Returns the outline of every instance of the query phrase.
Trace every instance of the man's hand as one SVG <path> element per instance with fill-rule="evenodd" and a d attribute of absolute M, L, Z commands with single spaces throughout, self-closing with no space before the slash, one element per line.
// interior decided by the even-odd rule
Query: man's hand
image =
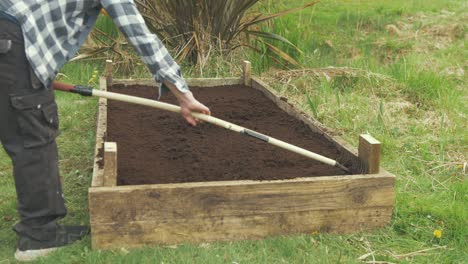
<path fill-rule="evenodd" d="M 197 112 L 209 115 L 211 115 L 209 108 L 204 105 L 194 98 L 194 97 L 191 91 L 184 93 L 180 92 L 172 83 L 165 81 L 166 85 L 176 97 L 179 102 L 181 109 L 181 114 L 190 125 L 196 126 L 200 121 L 195 118 L 191 115 L 191 112 Z"/>

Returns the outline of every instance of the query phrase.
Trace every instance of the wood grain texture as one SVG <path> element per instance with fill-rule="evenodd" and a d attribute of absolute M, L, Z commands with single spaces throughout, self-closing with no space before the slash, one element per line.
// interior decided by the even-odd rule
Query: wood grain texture
<path fill-rule="evenodd" d="M 226 78 L 187 78 L 186 80 L 187 84 L 191 87 L 209 87 L 213 86 L 234 85 L 243 84 L 243 79 L 239 77 L 228 77 Z M 150 79 L 113 79 L 113 85 L 127 85 L 125 86 L 134 85 L 143 85 L 153 87 L 160 87 L 154 80 Z"/>
<path fill-rule="evenodd" d="M 252 86 L 252 80 L 251 67 L 251 63 L 248 61 L 243 61 L 243 84 L 246 86 Z"/>
<path fill-rule="evenodd" d="M 93 246 L 103 249 L 112 245 L 101 244 L 100 240 L 121 237 L 123 233 L 132 242 L 147 236 L 147 243 L 166 244 L 178 243 L 182 241 L 229 240 L 236 235 L 245 238 L 256 238 L 274 234 L 279 234 L 291 232 L 318 229 L 340 232 L 349 232 L 366 226 L 371 208 L 384 208 L 385 213 L 379 210 L 375 222 L 369 223 L 372 227 L 381 226 L 388 222 L 390 213 L 394 203 L 394 176 L 390 174 L 383 175 L 364 175 L 319 177 L 290 180 L 257 182 L 245 181 L 171 184 L 90 188 L 90 218 L 93 231 Z M 282 222 L 283 228 L 278 229 L 278 219 L 292 219 Z M 160 235 L 178 232 L 188 236 Z M 300 214 L 308 214 L 308 219 L 301 219 Z M 139 232 L 131 231 L 139 226 L 143 231 Z M 346 215 L 340 220 L 333 219 L 342 214 Z M 360 219 L 358 212 L 367 212 Z M 119 231 L 106 234 L 110 229 Z M 142 225 L 135 225 L 129 223 L 142 223 Z M 252 222 L 257 225 L 247 224 Z M 232 231 L 223 230 L 227 228 Z"/>
<path fill-rule="evenodd" d="M 141 85 L 153 87 L 159 87 L 159 84 L 153 79 L 114 79 L 113 82 L 113 86 L 116 85 Z"/>
<path fill-rule="evenodd" d="M 106 78 L 107 85 L 112 86 L 113 82 L 113 61 L 111 60 L 106 60 L 105 76 Z"/>
<path fill-rule="evenodd" d="M 99 187 L 103 185 L 103 168 L 99 165 L 102 159 L 99 155 L 100 149 L 103 148 L 104 141 L 107 129 L 107 99 L 103 98 L 99 98 L 98 107 L 98 111 L 96 136 L 96 140 L 94 160 L 92 181 L 91 186 L 94 187 Z M 107 84 L 106 77 L 100 77 L 100 90 L 107 91 Z"/>
<path fill-rule="evenodd" d="M 228 216 L 204 217 L 188 219 L 183 218 L 159 221 L 141 221 L 115 222 L 107 224 L 93 224 L 92 248 L 108 249 L 124 247 L 128 248 L 154 244 L 169 245 L 189 242 L 196 243 L 206 242 L 260 239 L 268 236 L 277 235 L 319 232 L 334 233 L 350 233 L 384 226 L 389 223 L 392 212 L 392 207 L 374 207 L 343 209 L 284 212 L 279 212 L 263 214 L 255 214 L 243 216 Z"/>
<path fill-rule="evenodd" d="M 186 218 L 205 216 L 225 216 L 234 215 L 239 216 L 257 213 L 292 212 L 296 210 L 308 210 L 350 208 L 359 208 L 371 206 L 392 206 L 394 193 L 394 179 L 392 175 L 373 177 L 360 177 L 356 176 L 330 177 L 323 177 L 303 178 L 299 181 L 295 180 L 286 180 L 258 182 L 252 181 L 235 181 L 212 185 L 204 183 L 196 184 L 169 184 L 143 185 L 145 188 L 122 188 L 128 186 L 121 186 L 114 188 L 100 188 L 96 190 L 90 190 L 92 202 L 90 213 L 99 213 L 94 217 L 92 217 L 91 222 L 162 220 L 173 219 L 181 217 Z M 135 208 L 125 212 L 125 207 L 130 204 Z M 138 211 L 141 213 L 135 214 L 130 211 Z"/>
<path fill-rule="evenodd" d="M 118 159 L 117 144 L 114 142 L 105 142 L 104 145 L 104 165 L 103 186 L 111 187 L 117 185 L 117 179 Z"/>
<path fill-rule="evenodd" d="M 359 140 L 358 155 L 362 162 L 364 162 L 367 166 L 369 174 L 379 173 L 380 165 L 381 143 L 370 135 L 368 134 L 360 134 Z"/>
<path fill-rule="evenodd" d="M 230 77 L 228 78 L 188 78 L 187 80 L 187 84 L 191 87 L 211 87 L 218 86 L 231 85 L 235 85 L 242 84 L 243 82 L 242 78 L 236 77 Z"/>

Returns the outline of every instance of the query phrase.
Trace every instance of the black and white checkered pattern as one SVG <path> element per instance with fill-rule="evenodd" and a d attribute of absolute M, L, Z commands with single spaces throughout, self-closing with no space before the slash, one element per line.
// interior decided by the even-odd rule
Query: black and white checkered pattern
<path fill-rule="evenodd" d="M 23 30 L 27 57 L 38 78 L 48 88 L 62 66 L 74 56 L 89 34 L 96 21 L 102 7 L 104 7 L 117 26 L 135 48 L 147 65 L 157 82 L 166 80 L 172 83 L 182 92 L 188 91 L 188 87 L 181 75 L 179 67 L 157 36 L 149 32 L 143 19 L 132 0 L 0 0 L 0 10 L 16 18 Z"/>

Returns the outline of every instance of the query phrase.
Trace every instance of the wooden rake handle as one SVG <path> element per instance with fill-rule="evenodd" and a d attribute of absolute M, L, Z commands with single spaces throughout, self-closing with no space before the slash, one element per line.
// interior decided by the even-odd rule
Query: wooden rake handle
<path fill-rule="evenodd" d="M 236 132 L 261 140 L 270 144 L 318 161 L 333 166 L 338 167 L 346 172 L 350 173 L 349 169 L 348 169 L 336 161 L 321 155 L 282 141 L 257 132 L 212 116 L 196 112 L 192 112 L 192 116 L 198 119 L 224 128 Z M 180 113 L 181 109 L 179 106 L 174 105 L 154 100 L 137 97 L 99 90 L 88 88 L 90 87 L 76 86 L 55 82 L 53 84 L 53 89 L 75 93 L 85 96 L 93 96 L 145 106 L 160 109 L 177 113 Z"/>

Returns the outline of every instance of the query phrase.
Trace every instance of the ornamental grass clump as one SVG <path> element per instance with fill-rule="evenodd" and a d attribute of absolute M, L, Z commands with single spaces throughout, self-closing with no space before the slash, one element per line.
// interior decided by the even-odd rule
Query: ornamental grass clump
<path fill-rule="evenodd" d="M 293 43 L 281 36 L 261 29 L 261 24 L 266 21 L 310 7 L 317 2 L 312 2 L 273 14 L 263 14 L 253 9 L 258 0 L 227 0 L 223 1 L 215 0 L 135 0 L 136 5 L 142 14 L 149 29 L 159 37 L 169 49 L 173 49 L 173 55 L 179 62 L 184 61 L 200 67 L 206 64 L 210 56 L 220 55 L 227 55 L 242 46 L 268 56 L 275 61 L 285 65 L 299 65 L 298 61 L 280 47 L 291 47 L 295 51 L 301 52 Z M 91 35 L 98 40 L 90 41 L 91 45 L 87 46 L 77 58 L 102 57 L 101 54 L 109 51 L 118 53 L 121 58 L 127 51 L 120 47 L 128 44 L 120 37 L 116 37 L 113 33 L 106 37 L 106 31 L 98 28 Z"/>
<path fill-rule="evenodd" d="M 170 47 L 176 49 L 176 57 L 180 60 L 188 60 L 195 64 L 203 64 L 209 57 L 213 50 L 217 49 L 223 53 L 228 53 L 239 47 L 248 47 L 258 52 L 262 52 L 260 48 L 254 46 L 250 40 L 256 38 L 270 54 L 274 55 L 274 59 L 280 59 L 290 64 L 298 65 L 297 61 L 277 46 L 271 40 L 277 41 L 291 46 L 297 50 L 299 49 L 288 40 L 280 35 L 259 30 L 259 25 L 263 22 L 312 6 L 317 2 L 308 3 L 302 6 L 286 10 L 273 14 L 263 14 L 250 10 L 259 0 L 199 0 L 195 1 L 181 0 L 137 0 L 135 1 L 142 13 L 149 28 L 160 37 Z"/>

